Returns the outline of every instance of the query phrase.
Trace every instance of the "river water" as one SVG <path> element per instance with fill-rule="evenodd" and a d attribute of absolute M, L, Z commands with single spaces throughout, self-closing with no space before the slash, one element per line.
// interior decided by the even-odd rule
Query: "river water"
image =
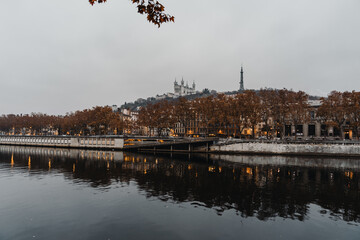
<path fill-rule="evenodd" d="M 360 239 L 360 159 L 301 158 L 289 157 L 239 156 L 171 154 L 146 154 L 42 148 L 0 146 L 0 240 L 47 239 L 185 239 Z"/>

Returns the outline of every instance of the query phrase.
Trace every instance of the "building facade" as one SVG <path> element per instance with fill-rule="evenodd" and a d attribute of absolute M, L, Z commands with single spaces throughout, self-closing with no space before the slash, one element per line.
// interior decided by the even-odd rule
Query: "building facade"
<path fill-rule="evenodd" d="M 174 87 L 174 92 L 175 96 L 184 96 L 194 94 L 196 93 L 195 86 L 196 88 L 195 82 L 193 82 L 192 87 L 189 86 L 187 82 L 185 86 L 185 84 L 183 79 L 182 79 L 180 84 L 179 85 L 175 78 Z"/>

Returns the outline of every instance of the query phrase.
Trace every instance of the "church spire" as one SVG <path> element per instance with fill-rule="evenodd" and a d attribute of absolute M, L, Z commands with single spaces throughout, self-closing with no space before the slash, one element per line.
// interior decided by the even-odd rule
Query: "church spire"
<path fill-rule="evenodd" d="M 240 87 L 239 91 L 244 91 L 244 85 L 243 72 L 243 68 L 241 65 L 240 79 Z"/>

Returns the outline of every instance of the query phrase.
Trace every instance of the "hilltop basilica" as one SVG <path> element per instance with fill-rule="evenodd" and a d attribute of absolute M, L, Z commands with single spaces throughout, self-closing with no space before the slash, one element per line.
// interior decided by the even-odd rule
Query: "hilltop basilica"
<path fill-rule="evenodd" d="M 195 86 L 195 82 L 193 82 L 192 87 L 189 87 L 188 83 L 187 82 L 185 86 L 183 78 L 181 81 L 181 85 L 179 85 L 175 78 L 174 87 L 174 95 L 177 96 L 182 96 L 194 94 L 196 93 Z"/>

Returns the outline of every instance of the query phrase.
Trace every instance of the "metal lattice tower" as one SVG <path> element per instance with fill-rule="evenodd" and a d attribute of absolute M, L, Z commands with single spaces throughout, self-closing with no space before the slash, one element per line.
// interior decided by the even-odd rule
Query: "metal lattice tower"
<path fill-rule="evenodd" d="M 240 91 L 244 91 L 244 86 L 243 71 L 243 67 L 241 67 L 240 78 L 240 90 L 239 88 Z"/>

